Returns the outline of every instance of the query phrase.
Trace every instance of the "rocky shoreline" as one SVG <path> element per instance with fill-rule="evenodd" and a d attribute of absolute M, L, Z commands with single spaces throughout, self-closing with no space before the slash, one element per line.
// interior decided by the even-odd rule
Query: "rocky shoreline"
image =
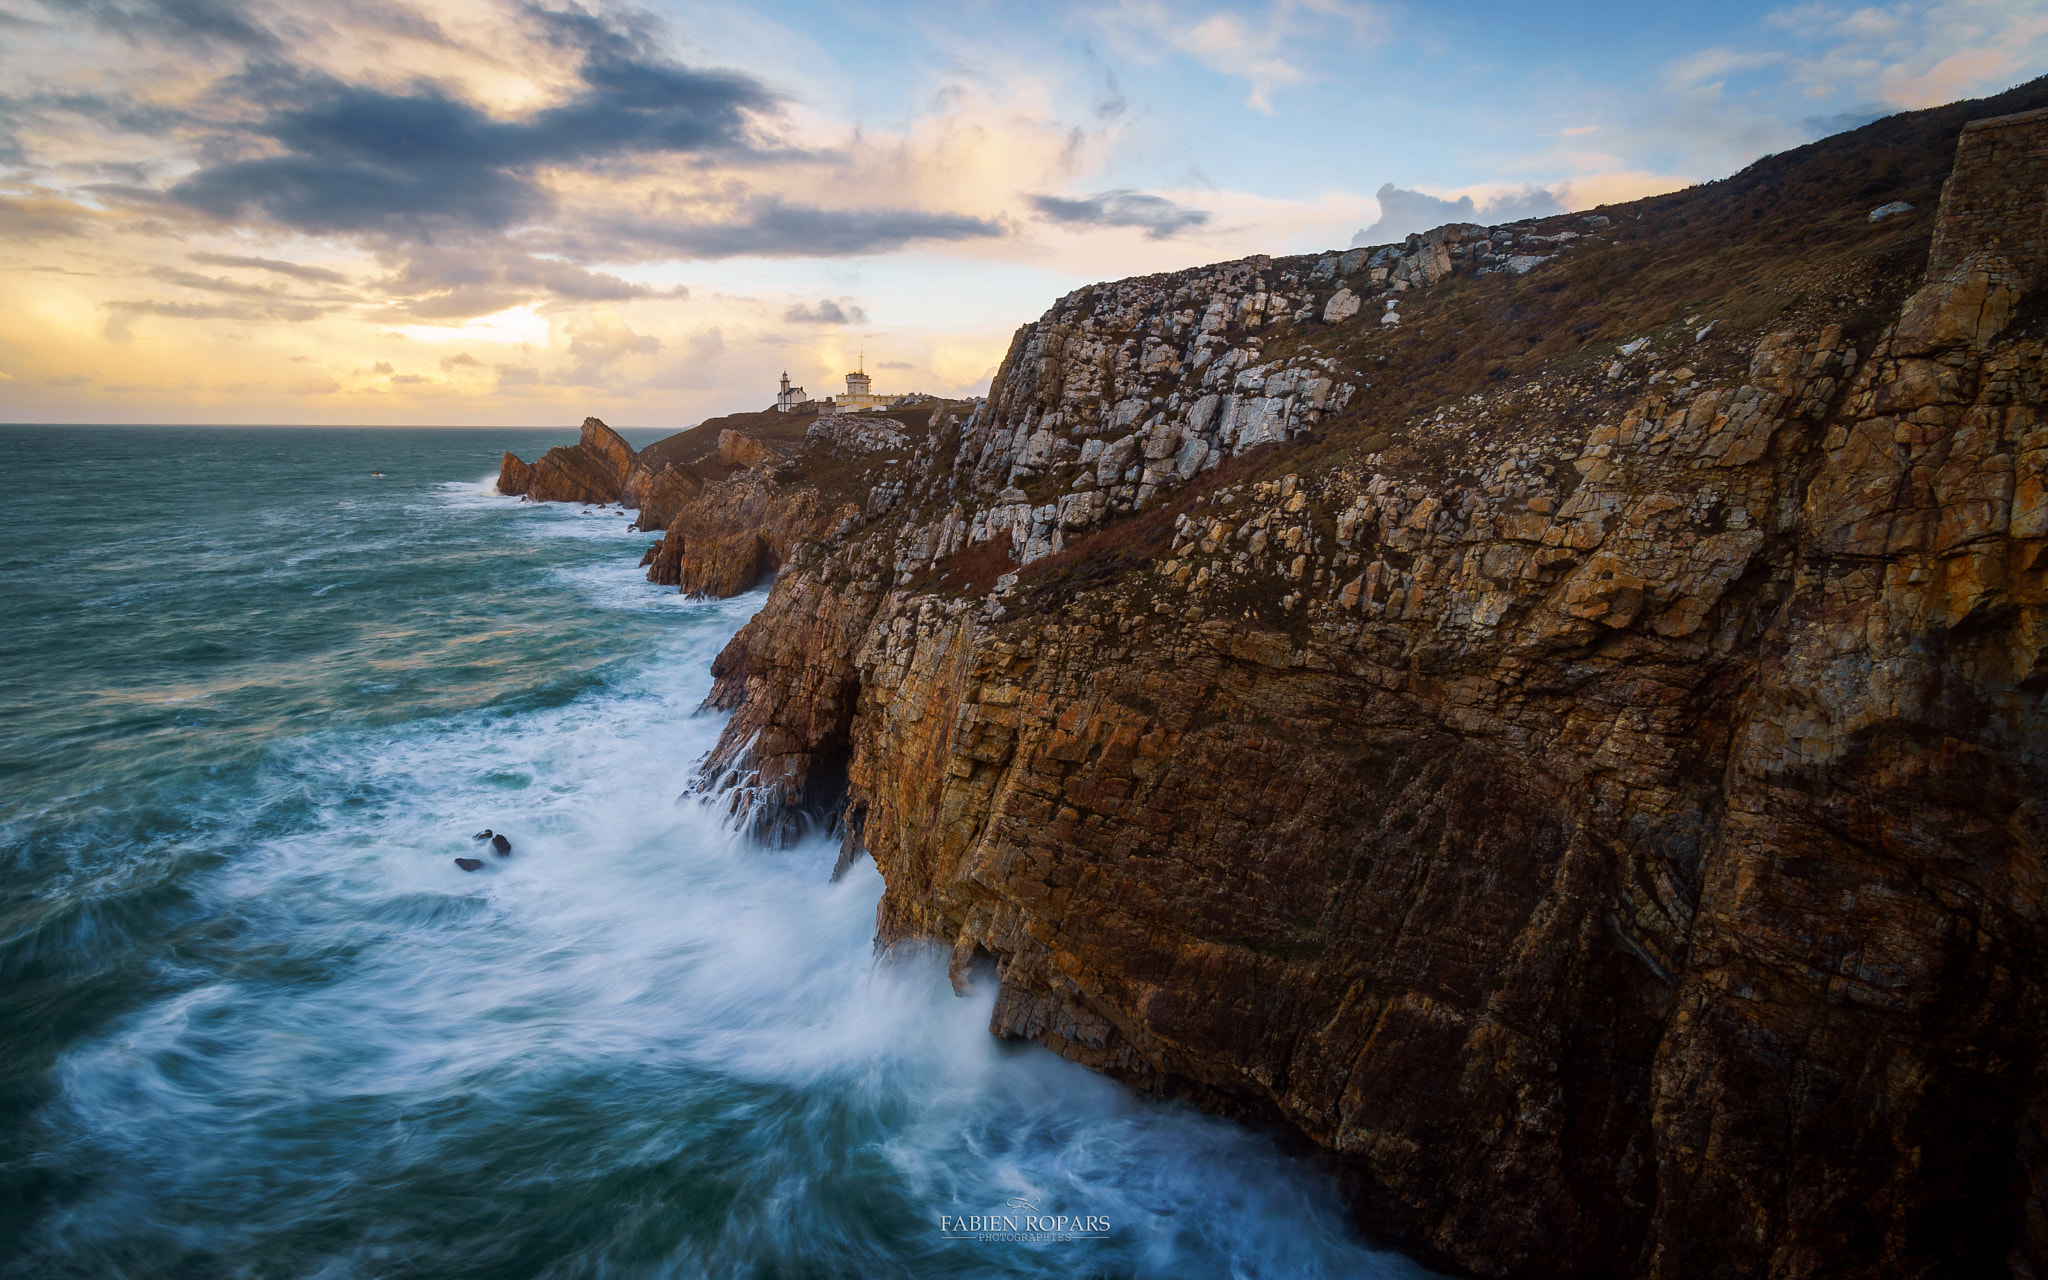
<path fill-rule="evenodd" d="M 1896 118 L 1675 196 L 1501 228 L 1449 227 L 1382 249 L 1241 262 L 1081 289 L 1020 331 L 986 399 L 873 416 L 741 415 L 637 451 L 599 422 L 530 467 L 506 454 L 502 492 L 638 507 L 653 580 L 724 597 L 774 575 L 767 603 L 718 658 L 710 703 L 732 717 L 701 778 L 769 839 L 822 820 L 885 876 L 877 943 L 950 947 L 954 984 L 999 983 L 992 1027 L 1151 1090 L 1285 1123 L 1342 1163 L 1364 1222 L 1438 1267 L 1476 1276 L 1959 1276 L 2048 1273 L 2048 928 L 2048 707 L 2048 308 L 2042 301 L 2048 86 Z M 1869 219 L 1878 197 L 1828 175 L 1894 155 L 1936 157 L 1908 212 Z M 1706 272 L 1656 292 L 1673 260 Z"/>

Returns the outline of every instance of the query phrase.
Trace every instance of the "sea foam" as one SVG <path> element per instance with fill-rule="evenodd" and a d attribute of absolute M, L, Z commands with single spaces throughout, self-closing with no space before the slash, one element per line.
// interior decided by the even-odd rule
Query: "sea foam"
<path fill-rule="evenodd" d="M 865 861 L 834 883 L 832 846 L 760 849 L 720 822 L 720 809 L 678 795 L 723 723 L 699 712 L 711 658 L 762 600 L 690 601 L 646 583 L 625 555 L 624 513 L 527 506 L 464 515 L 503 522 L 493 536 L 591 549 L 572 561 L 519 560 L 507 593 L 551 592 L 580 609 L 557 623 L 529 615 L 531 668 L 509 668 L 507 683 L 557 678 L 563 655 L 630 626 L 646 647 L 538 698 L 511 688 L 484 705 L 450 711 L 426 689 L 402 717 L 334 720 L 272 738 L 209 837 L 224 853 L 178 874 L 183 907 L 150 923 L 149 998 L 57 1057 L 40 1123 L 41 1165 L 76 1189 L 39 1223 L 25 1256 L 40 1274 L 247 1272 L 288 1275 L 1409 1275 L 1413 1266 L 1358 1240 L 1328 1182 L 1260 1132 L 1134 1093 L 1042 1050 L 989 1036 L 990 993 L 956 999 L 937 955 L 877 959 L 871 942 L 882 877 Z M 1106 1218 L 1104 1239 L 958 1239 L 941 1216 L 1022 1214 Z M 408 642 L 446 666 L 484 642 L 459 628 Z M 466 484 L 401 499 L 466 513 L 479 498 Z M 441 556 L 425 534 L 391 538 L 384 555 Z M 512 840 L 509 859 L 480 852 L 471 835 L 489 826 Z M 474 854 L 487 866 L 471 875 L 453 861 Z"/>

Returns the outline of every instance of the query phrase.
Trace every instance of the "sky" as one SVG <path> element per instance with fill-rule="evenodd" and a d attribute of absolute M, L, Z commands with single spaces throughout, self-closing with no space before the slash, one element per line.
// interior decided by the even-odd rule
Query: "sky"
<path fill-rule="evenodd" d="M 1995 92 L 2048 71 L 2048 0 L 1924 0 L 1888 5 L 1277 1 L 1246 3 L 788 0 L 744 6 L 671 0 L 0 0 L 0 422 L 550 425 L 595 415 L 622 427 L 675 427 L 772 403 L 778 374 L 827 395 L 863 360 L 878 392 L 983 392 L 1016 328 L 1086 283 L 1239 258 L 1389 242 L 1449 220 L 1496 222 L 1670 191 L 1885 114 Z"/>

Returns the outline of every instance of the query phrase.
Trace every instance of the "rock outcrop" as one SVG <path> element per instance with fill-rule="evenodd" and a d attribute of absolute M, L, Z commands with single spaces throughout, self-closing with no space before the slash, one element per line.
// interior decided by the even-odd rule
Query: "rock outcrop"
<path fill-rule="evenodd" d="M 845 860 L 872 855 L 885 880 L 877 943 L 949 947 L 955 987 L 998 983 L 992 1027 L 1149 1089 L 1294 1127 L 1346 1171 L 1363 1221 L 1435 1265 L 1477 1276 L 1963 1276 L 2048 1273 L 2048 813 L 2048 308 L 2026 259 L 2042 203 L 1999 193 L 1997 157 L 2039 153 L 2048 116 L 1973 126 L 1938 214 L 1868 219 L 1873 202 L 1928 191 L 1839 181 L 1865 146 L 1894 168 L 1951 147 L 1967 109 L 1951 107 L 1771 158 L 1728 183 L 1587 216 L 1440 230 L 1380 249 L 1238 263 L 1081 289 L 1019 332 L 986 400 L 909 424 L 821 418 L 796 449 L 702 484 L 673 515 L 678 582 L 724 593 L 779 565 L 766 605 L 718 658 L 710 703 L 733 714 L 701 781 L 769 838 L 836 822 Z M 2007 110 L 2043 105 L 2040 84 L 2007 96 Z"/>
<path fill-rule="evenodd" d="M 507 450 L 502 456 L 500 475 L 496 485 L 497 491 L 504 496 L 522 496 L 528 493 L 532 484 L 532 468 Z"/>
<path fill-rule="evenodd" d="M 744 475 L 704 488 L 666 512 L 664 537 L 644 558 L 650 581 L 677 586 L 685 594 L 726 598 L 754 587 L 778 569 L 792 546 L 815 539 L 828 529 L 832 516 L 815 489 L 781 487 L 758 475 Z"/>
<path fill-rule="evenodd" d="M 626 499 L 627 481 L 637 459 L 637 453 L 621 436 L 595 417 L 585 419 L 578 444 L 553 448 L 529 467 L 508 451 L 502 462 L 498 489 L 501 494 L 522 494 L 529 500 L 593 503 L 617 503 Z"/>

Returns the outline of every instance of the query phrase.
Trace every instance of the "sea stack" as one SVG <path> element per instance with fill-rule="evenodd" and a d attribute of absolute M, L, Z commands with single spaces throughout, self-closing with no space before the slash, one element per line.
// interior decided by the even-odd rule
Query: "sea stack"
<path fill-rule="evenodd" d="M 530 466 L 508 451 L 503 456 L 498 488 L 502 494 L 518 493 L 533 501 L 561 501 L 597 504 L 621 501 L 638 453 L 621 437 L 597 417 L 585 418 L 578 444 L 553 448 Z"/>

